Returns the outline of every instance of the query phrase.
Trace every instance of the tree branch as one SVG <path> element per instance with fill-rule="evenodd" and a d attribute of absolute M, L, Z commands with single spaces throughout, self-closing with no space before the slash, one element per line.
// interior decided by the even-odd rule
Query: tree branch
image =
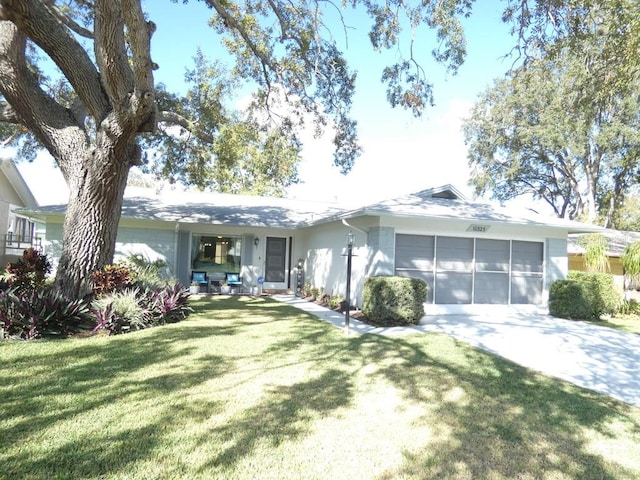
<path fill-rule="evenodd" d="M 26 37 L 13 22 L 0 20 L 0 92 L 12 107 L 6 107 L 3 101 L 2 113 L 8 119 L 13 117 L 26 124 L 41 144 L 57 159 L 79 149 L 86 148 L 87 142 L 84 132 L 71 112 L 61 106 L 42 90 L 35 75 L 29 70 L 25 55 Z M 65 179 L 69 180 L 69 169 L 74 167 L 70 165 L 59 164 Z M 15 111 L 10 114 L 10 109 Z M 64 130 L 64 135 L 59 133 Z"/>
<path fill-rule="evenodd" d="M 279 73 L 276 64 L 273 63 L 270 58 L 261 51 L 255 43 L 250 35 L 223 6 L 219 0 L 206 0 L 206 3 L 210 5 L 223 19 L 228 28 L 231 28 L 237 31 L 242 38 L 246 45 L 251 51 L 263 64 L 267 66 L 279 77 Z"/>
<path fill-rule="evenodd" d="M 88 111 L 94 118 L 101 119 L 109 109 L 109 104 L 105 95 L 94 64 L 82 46 L 76 41 L 63 24 L 59 21 L 48 7 L 39 0 L 2 0 L 0 4 L 3 17 L 11 21 L 46 53 L 61 70 L 85 105 Z"/>
<path fill-rule="evenodd" d="M 108 95 L 116 105 L 121 104 L 134 90 L 134 81 L 133 74 L 129 65 L 125 42 L 123 14 L 120 1 L 108 0 L 96 0 L 95 7 L 95 19 L 94 23 L 95 35 L 95 49 L 96 59 L 104 85 Z"/>
<path fill-rule="evenodd" d="M 182 127 L 197 137 L 204 142 L 209 143 L 213 143 L 215 139 L 212 135 L 198 127 L 196 123 L 174 112 L 164 111 L 160 111 L 157 118 L 158 122 L 166 123 Z"/>
<path fill-rule="evenodd" d="M 152 91 L 154 88 L 154 84 L 152 71 L 155 67 L 150 54 L 151 47 L 150 42 L 156 27 L 152 21 L 146 22 L 140 4 L 140 0 L 122 0 L 122 9 L 130 46 L 132 53 L 132 59 L 135 87 L 140 90 L 145 91 Z"/>
<path fill-rule="evenodd" d="M 68 27 L 71 30 L 78 35 L 85 38 L 91 39 L 95 38 L 93 32 L 83 27 L 76 22 L 71 18 L 63 13 L 55 4 L 53 0 L 46 0 L 47 5 L 48 7 L 58 20 Z"/>

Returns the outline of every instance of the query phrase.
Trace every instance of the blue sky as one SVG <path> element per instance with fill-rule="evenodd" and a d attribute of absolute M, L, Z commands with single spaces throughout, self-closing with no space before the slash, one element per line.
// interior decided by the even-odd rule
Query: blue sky
<path fill-rule="evenodd" d="M 300 174 L 303 184 L 292 189 L 290 194 L 297 197 L 327 199 L 332 198 L 362 201 L 372 201 L 445 183 L 451 183 L 469 195 L 466 151 L 460 131 L 460 120 L 468 111 L 476 96 L 509 68 L 513 59 L 501 59 L 515 43 L 508 35 L 508 27 L 500 22 L 501 3 L 494 0 L 479 0 L 474 7 L 472 16 L 465 21 L 468 53 L 467 59 L 455 77 L 447 73 L 444 67 L 430 61 L 430 52 L 435 44 L 435 36 L 420 43 L 427 73 L 434 86 L 436 106 L 428 109 L 420 119 L 414 119 L 410 112 L 391 108 L 386 102 L 384 87 L 379 81 L 382 69 L 394 53 L 376 54 L 368 44 L 368 25 L 345 12 L 346 22 L 355 28 L 349 30 L 346 56 L 352 68 L 358 71 L 357 92 L 353 107 L 353 116 L 358 121 L 360 138 L 364 151 L 349 175 L 343 176 L 331 165 L 332 153 L 329 136 L 318 141 L 306 135 Z M 202 3 L 193 1 L 186 5 L 165 0 L 146 0 L 142 5 L 157 26 L 152 42 L 152 59 L 161 66 L 155 73 L 156 82 L 164 82 L 170 91 L 184 88 L 183 80 L 185 69 L 192 67 L 192 59 L 199 45 L 210 58 L 225 56 L 224 48 L 207 22 L 212 12 Z M 38 165 L 21 165 L 21 170 L 30 184 L 42 177 L 42 167 Z M 57 189 L 48 188 L 48 197 L 54 197 Z M 339 39 L 344 35 L 339 32 L 335 37 Z M 56 197 L 66 197 L 64 191 Z"/>
<path fill-rule="evenodd" d="M 371 49 L 368 38 L 369 20 L 354 16 L 350 11 L 343 12 L 348 27 L 346 56 L 353 70 L 358 71 L 357 90 L 352 112 L 359 125 L 359 134 L 364 151 L 349 175 L 343 177 L 332 164 L 332 153 L 329 136 L 317 141 L 307 134 L 300 173 L 304 183 L 290 190 L 293 196 L 327 199 L 331 197 L 370 201 L 450 182 L 469 195 L 466 151 L 460 129 L 460 118 L 465 115 L 479 93 L 492 83 L 493 79 L 504 74 L 514 60 L 502 58 L 512 49 L 513 42 L 508 34 L 508 27 L 500 21 L 502 3 L 494 0 L 478 0 L 469 19 L 465 20 L 468 54 L 466 61 L 455 77 L 430 59 L 436 39 L 432 31 L 417 43 L 423 51 L 418 53 L 434 86 L 436 106 L 427 110 L 420 119 L 414 119 L 410 112 L 391 108 L 386 101 L 384 87 L 380 82 L 382 68 L 395 56 L 395 52 L 377 54 Z M 215 34 L 205 23 L 212 11 L 201 3 L 185 5 L 147 0 L 150 16 L 158 24 L 152 45 L 153 58 L 160 66 L 155 79 L 165 82 L 169 88 L 181 88 L 185 68 L 189 68 L 198 45 L 212 58 L 225 54 Z M 345 34 L 338 29 L 335 34 L 336 40 L 342 42 Z"/>

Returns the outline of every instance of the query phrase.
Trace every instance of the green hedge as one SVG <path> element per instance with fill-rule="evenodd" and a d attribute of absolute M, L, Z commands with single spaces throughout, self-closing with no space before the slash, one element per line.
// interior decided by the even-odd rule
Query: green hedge
<path fill-rule="evenodd" d="M 553 283 L 550 288 L 549 309 L 551 315 L 563 318 L 599 320 L 602 315 L 613 315 L 617 313 L 622 303 L 622 295 L 615 286 L 612 275 L 605 273 L 570 271 L 566 280 L 560 280 Z"/>
<path fill-rule="evenodd" d="M 583 285 L 573 280 L 559 280 L 552 283 L 549 295 L 549 311 L 552 316 L 570 319 L 587 319 L 591 318 L 592 310 Z"/>
<path fill-rule="evenodd" d="M 427 295 L 427 286 L 423 280 L 406 277 L 392 276 L 368 277 L 364 283 L 362 311 L 369 321 L 375 325 L 388 326 L 418 324 L 420 319 L 424 316 L 424 305 Z"/>

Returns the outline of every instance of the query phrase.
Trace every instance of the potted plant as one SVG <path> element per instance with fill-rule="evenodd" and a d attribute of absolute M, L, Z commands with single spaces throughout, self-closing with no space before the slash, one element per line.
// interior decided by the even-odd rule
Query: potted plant
<path fill-rule="evenodd" d="M 190 284 L 189 290 L 190 294 L 199 294 L 200 292 L 200 287 L 199 283 L 195 282 L 194 282 Z"/>
<path fill-rule="evenodd" d="M 227 283 L 226 279 L 220 282 L 220 286 L 221 294 L 230 294 L 230 288 L 228 284 Z"/>

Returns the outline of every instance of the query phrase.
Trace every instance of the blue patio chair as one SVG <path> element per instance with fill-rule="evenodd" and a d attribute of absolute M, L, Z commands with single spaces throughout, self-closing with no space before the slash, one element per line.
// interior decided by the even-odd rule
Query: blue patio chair
<path fill-rule="evenodd" d="M 239 273 L 233 272 L 227 272 L 225 275 L 227 285 L 232 289 L 237 288 L 239 291 L 239 293 L 242 293 L 243 287 L 243 282 L 242 278 Z"/>
<path fill-rule="evenodd" d="M 197 283 L 201 288 L 204 286 L 208 294 L 209 285 L 209 282 L 207 274 L 207 272 L 201 271 L 192 271 L 191 276 L 191 284 Z"/>

